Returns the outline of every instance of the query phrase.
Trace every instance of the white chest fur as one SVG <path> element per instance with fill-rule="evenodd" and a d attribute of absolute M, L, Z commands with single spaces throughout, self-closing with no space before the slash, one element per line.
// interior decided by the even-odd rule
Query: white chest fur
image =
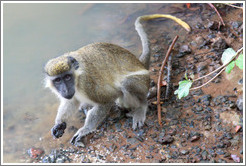
<path fill-rule="evenodd" d="M 97 104 L 96 103 L 92 101 L 84 94 L 80 92 L 76 89 L 76 92 L 74 96 L 81 104 L 88 104 L 93 106 Z"/>

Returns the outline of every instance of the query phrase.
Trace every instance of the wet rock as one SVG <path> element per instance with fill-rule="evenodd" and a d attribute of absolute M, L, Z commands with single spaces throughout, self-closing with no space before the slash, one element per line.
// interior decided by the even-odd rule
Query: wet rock
<path fill-rule="evenodd" d="M 234 138 L 230 140 L 231 144 L 231 146 L 236 146 L 240 143 L 239 142 L 240 139 L 238 135 L 237 135 L 233 137 Z"/>
<path fill-rule="evenodd" d="M 168 135 L 166 136 L 165 136 L 161 138 L 159 138 L 158 142 L 164 144 L 169 144 L 173 142 L 174 140 L 174 138 L 172 136 Z"/>
<path fill-rule="evenodd" d="M 31 148 L 27 151 L 30 157 L 33 158 L 39 158 L 44 152 L 44 150 L 40 148 L 37 148 L 33 147 Z"/>
<path fill-rule="evenodd" d="M 132 145 L 139 143 L 139 140 L 136 138 L 128 138 L 127 141 L 129 143 Z"/>
<path fill-rule="evenodd" d="M 214 150 L 209 148 L 208 147 L 208 152 L 210 156 L 215 157 L 216 157 L 216 154 Z"/>
<path fill-rule="evenodd" d="M 199 50 L 200 49 L 207 45 L 208 43 L 208 41 L 204 38 L 202 36 L 198 36 L 195 40 L 196 46 L 198 46 Z"/>
<path fill-rule="evenodd" d="M 211 105 L 210 104 L 210 103 L 212 96 L 208 94 L 209 95 L 205 95 L 199 98 L 199 101 L 203 104 L 207 106 Z"/>
<path fill-rule="evenodd" d="M 141 142 L 145 141 L 144 140 L 144 138 L 140 136 L 136 136 L 135 138 Z"/>
<path fill-rule="evenodd" d="M 226 160 L 220 159 L 218 159 L 218 163 L 227 163 Z"/>
<path fill-rule="evenodd" d="M 121 128 L 122 124 L 121 126 L 121 122 L 120 124 L 119 122 L 115 124 L 115 127 L 117 132 L 122 132 L 123 130 Z"/>
<path fill-rule="evenodd" d="M 111 144 L 113 145 L 110 145 L 109 150 L 110 152 L 114 152 L 117 147 L 115 144 Z"/>
<path fill-rule="evenodd" d="M 169 130 L 168 128 L 167 135 L 172 135 L 170 136 L 176 135 L 177 131 L 174 127 L 174 129 L 172 128 L 170 128 Z"/>
<path fill-rule="evenodd" d="M 152 51 L 156 52 L 154 53 L 158 53 L 162 52 L 163 49 L 159 46 L 157 45 L 153 46 L 155 47 L 151 47 L 152 49 Z"/>
<path fill-rule="evenodd" d="M 153 139 L 157 137 L 157 135 L 158 134 L 154 133 L 149 136 Z"/>
<path fill-rule="evenodd" d="M 190 141 L 193 142 L 194 142 L 200 139 L 200 136 L 199 135 L 195 135 L 191 137 Z"/>
<path fill-rule="evenodd" d="M 45 156 L 42 160 L 42 163 L 52 163 L 50 157 L 49 156 Z"/>
<path fill-rule="evenodd" d="M 216 145 L 218 148 L 224 148 L 225 147 L 224 143 L 221 142 Z"/>
<path fill-rule="evenodd" d="M 167 110 L 166 114 L 166 118 L 170 119 L 175 120 L 179 119 L 181 115 L 180 109 L 179 109 L 168 107 Z"/>
<path fill-rule="evenodd" d="M 212 127 L 209 123 L 208 125 L 204 126 L 204 129 L 209 131 L 210 129 L 211 131 Z"/>
<path fill-rule="evenodd" d="M 49 155 L 50 161 L 50 163 L 55 163 L 56 161 L 56 155 L 55 154 L 51 154 Z"/>
<path fill-rule="evenodd" d="M 233 28 L 233 29 L 237 29 L 242 25 L 242 21 L 233 21 L 231 24 Z"/>
<path fill-rule="evenodd" d="M 219 95 L 219 96 L 216 97 L 212 99 L 212 101 L 216 106 L 221 105 L 222 105 L 228 101 L 228 97 Z"/>
<path fill-rule="evenodd" d="M 177 159 L 179 155 L 178 151 L 173 151 L 171 155 L 172 160 L 173 159 Z"/>
<path fill-rule="evenodd" d="M 146 155 L 146 159 L 152 159 L 154 157 L 152 155 L 148 155 L 147 157 Z"/>
<path fill-rule="evenodd" d="M 202 154 L 202 159 L 205 160 L 208 158 L 208 153 L 205 149 L 203 152 L 202 150 L 201 156 Z"/>
<path fill-rule="evenodd" d="M 203 111 L 203 107 L 199 105 L 196 105 L 194 108 L 195 112 L 199 112 Z"/>
<path fill-rule="evenodd" d="M 63 158 L 57 158 L 56 163 L 64 163 L 65 161 L 65 159 Z"/>
<path fill-rule="evenodd" d="M 187 45 L 182 45 L 179 50 L 179 53 L 175 56 L 179 58 L 180 58 L 187 54 L 190 54 L 191 52 L 191 50 L 189 46 Z"/>
<path fill-rule="evenodd" d="M 199 96 L 204 94 L 204 93 L 201 89 L 197 89 L 199 90 L 191 91 L 192 96 L 193 95 Z"/>
<path fill-rule="evenodd" d="M 214 49 L 217 50 L 222 50 L 227 48 L 228 47 L 226 41 L 220 37 L 217 37 L 212 39 L 212 44 L 211 44 Z"/>
<path fill-rule="evenodd" d="M 181 150 L 180 153 L 184 155 L 185 155 L 189 154 L 189 151 L 187 150 Z"/>
<path fill-rule="evenodd" d="M 232 155 L 228 152 L 227 152 L 223 155 L 224 158 L 228 158 Z"/>
<path fill-rule="evenodd" d="M 89 160 L 86 156 L 82 156 L 81 159 L 81 163 L 91 163 L 90 158 Z"/>
<path fill-rule="evenodd" d="M 219 23 L 216 21 L 209 21 L 206 27 L 211 30 L 218 30 L 219 26 Z"/>
<path fill-rule="evenodd" d="M 232 158 L 234 162 L 238 163 L 241 162 L 240 156 L 239 158 L 237 155 L 233 155 L 232 153 L 231 158 Z"/>
<path fill-rule="evenodd" d="M 243 79 L 241 79 L 243 78 L 239 79 L 238 84 L 241 85 L 243 84 Z"/>
<path fill-rule="evenodd" d="M 243 95 L 240 95 L 237 100 L 236 103 L 236 107 L 237 105 L 238 110 L 243 111 Z"/>
<path fill-rule="evenodd" d="M 217 149 L 216 152 L 218 155 L 224 155 L 225 154 L 224 150 L 220 149 Z"/>
<path fill-rule="evenodd" d="M 217 36 L 213 34 L 209 34 L 208 37 L 210 39 L 215 38 Z"/>
<path fill-rule="evenodd" d="M 197 67 L 197 72 L 201 72 L 203 70 L 207 68 L 207 62 L 200 62 Z"/>
<path fill-rule="evenodd" d="M 205 26 L 203 24 L 199 23 L 197 23 L 195 27 L 195 28 L 200 29 L 205 29 Z"/>

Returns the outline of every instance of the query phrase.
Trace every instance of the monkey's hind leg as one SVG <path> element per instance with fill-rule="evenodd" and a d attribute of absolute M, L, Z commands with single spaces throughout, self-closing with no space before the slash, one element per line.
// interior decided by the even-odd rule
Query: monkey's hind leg
<path fill-rule="evenodd" d="M 89 110 L 86 116 L 85 122 L 83 127 L 79 129 L 73 137 L 70 142 L 74 145 L 83 147 L 85 146 L 82 139 L 88 134 L 96 130 L 96 129 L 99 125 L 105 119 L 109 112 L 113 104 L 112 103 L 108 103 L 110 104 L 100 105 L 95 106 L 90 110 Z"/>
<path fill-rule="evenodd" d="M 132 109 L 130 110 L 132 111 L 126 115 L 129 116 L 133 118 L 133 123 L 132 128 L 135 130 L 137 127 L 140 128 L 144 125 L 144 122 L 146 118 L 146 113 L 148 108 L 147 99 L 147 95 L 149 87 L 149 76 L 147 75 L 131 75 L 133 76 L 128 76 L 122 83 L 122 89 L 123 95 L 120 99 L 123 104 L 124 107 Z"/>

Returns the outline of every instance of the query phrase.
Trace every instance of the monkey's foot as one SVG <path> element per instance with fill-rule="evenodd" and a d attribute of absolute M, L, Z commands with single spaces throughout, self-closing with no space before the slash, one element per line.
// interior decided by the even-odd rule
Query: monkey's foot
<path fill-rule="evenodd" d="M 83 137 L 78 137 L 80 136 L 76 135 L 74 136 L 73 137 L 70 142 L 72 144 L 75 146 L 79 147 L 83 147 L 84 149 L 85 145 L 83 142 Z"/>
<path fill-rule="evenodd" d="M 137 128 L 141 128 L 144 124 L 146 117 L 146 111 L 142 109 L 137 109 L 133 111 L 132 111 L 127 114 L 128 117 L 132 117 L 133 118 L 133 122 L 132 126 L 133 130 L 136 130 Z"/>
<path fill-rule="evenodd" d="M 133 130 L 136 130 L 138 128 L 142 128 L 143 124 L 144 126 L 145 117 L 141 117 L 137 116 L 138 117 L 133 117 L 133 125 L 132 126 Z"/>
<path fill-rule="evenodd" d="M 64 133 L 65 128 L 66 130 L 66 122 L 62 122 L 62 123 L 56 125 L 51 129 L 51 133 L 54 138 L 58 138 L 62 136 Z"/>

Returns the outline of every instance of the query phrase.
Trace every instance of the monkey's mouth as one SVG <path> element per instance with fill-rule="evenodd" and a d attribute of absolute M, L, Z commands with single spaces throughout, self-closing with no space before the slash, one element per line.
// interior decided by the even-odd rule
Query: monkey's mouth
<path fill-rule="evenodd" d="M 74 95 L 74 93 L 70 94 L 63 95 L 64 98 L 68 99 L 72 99 Z"/>

